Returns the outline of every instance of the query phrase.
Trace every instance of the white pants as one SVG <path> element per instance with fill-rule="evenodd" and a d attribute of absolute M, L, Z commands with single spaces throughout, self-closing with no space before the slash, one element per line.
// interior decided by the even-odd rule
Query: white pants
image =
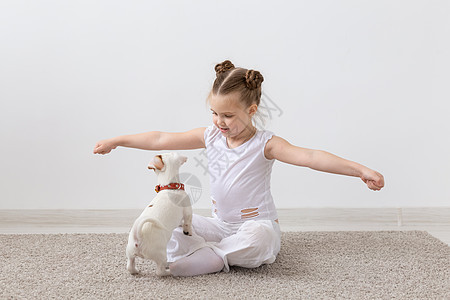
<path fill-rule="evenodd" d="M 185 236 L 181 226 L 175 229 L 167 246 L 167 254 L 168 262 L 173 262 L 181 258 L 186 257 L 202 247 L 210 247 L 219 256 L 224 260 L 224 271 L 228 272 L 230 266 L 237 266 L 249 268 L 254 268 L 264 264 L 269 264 L 274 262 L 280 249 L 281 239 L 281 234 L 279 226 L 277 222 L 268 220 L 249 220 L 239 224 L 231 224 L 212 217 L 205 217 L 194 214 L 192 222 L 193 230 L 193 236 Z"/>

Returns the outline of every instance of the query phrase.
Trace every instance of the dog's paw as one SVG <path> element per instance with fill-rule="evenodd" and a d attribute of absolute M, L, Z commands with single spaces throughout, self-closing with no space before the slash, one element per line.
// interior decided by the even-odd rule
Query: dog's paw
<path fill-rule="evenodd" d="M 135 267 L 134 265 L 128 263 L 127 265 L 127 269 L 131 275 L 135 275 L 139 274 L 139 272 Z"/>
<path fill-rule="evenodd" d="M 183 231 L 184 234 L 190 236 L 191 236 L 193 235 L 189 232 Z"/>
<path fill-rule="evenodd" d="M 136 269 L 132 269 L 134 270 L 127 270 L 129 271 L 131 275 L 138 275 L 139 273 L 140 272 Z"/>

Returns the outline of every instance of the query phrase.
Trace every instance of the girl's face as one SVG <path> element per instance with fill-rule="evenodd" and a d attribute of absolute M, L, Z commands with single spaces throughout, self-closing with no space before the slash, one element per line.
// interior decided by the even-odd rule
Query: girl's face
<path fill-rule="evenodd" d="M 242 105 L 239 99 L 239 94 L 233 93 L 225 96 L 219 95 L 211 95 L 210 105 L 213 116 L 213 124 L 220 129 L 224 137 L 237 138 L 243 137 L 253 130 L 253 126 L 251 120 L 257 108 L 256 103 L 247 108 Z"/>

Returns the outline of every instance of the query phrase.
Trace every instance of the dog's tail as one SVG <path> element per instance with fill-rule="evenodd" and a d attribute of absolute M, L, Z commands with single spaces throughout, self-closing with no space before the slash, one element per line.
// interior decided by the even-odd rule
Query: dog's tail
<path fill-rule="evenodd" d="M 138 222 L 134 233 L 135 237 L 135 240 L 138 246 L 142 240 L 142 229 L 145 223 L 150 222 L 148 230 L 151 232 L 155 225 L 156 226 L 163 228 L 165 228 L 158 220 L 152 217 L 142 217 Z"/>

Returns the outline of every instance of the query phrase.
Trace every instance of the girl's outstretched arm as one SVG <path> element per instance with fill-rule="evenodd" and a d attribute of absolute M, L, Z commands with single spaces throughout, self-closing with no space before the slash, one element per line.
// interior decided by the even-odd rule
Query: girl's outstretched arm
<path fill-rule="evenodd" d="M 267 142 L 264 153 L 267 159 L 276 159 L 283 162 L 299 166 L 304 166 L 316 170 L 331 173 L 359 177 L 367 184 L 368 188 L 377 191 L 384 187 L 384 179 L 383 175 L 360 164 L 352 161 L 347 160 L 322 150 L 315 150 L 298 147 L 291 144 L 282 138 L 274 136 Z"/>
<path fill-rule="evenodd" d="M 177 133 L 173 133 L 154 131 L 131 135 L 126 135 L 100 141 L 96 143 L 93 153 L 96 154 L 106 154 L 118 146 L 134 148 L 146 150 L 183 150 L 205 148 L 204 134 L 206 127 L 198 128 L 185 132 Z"/>

